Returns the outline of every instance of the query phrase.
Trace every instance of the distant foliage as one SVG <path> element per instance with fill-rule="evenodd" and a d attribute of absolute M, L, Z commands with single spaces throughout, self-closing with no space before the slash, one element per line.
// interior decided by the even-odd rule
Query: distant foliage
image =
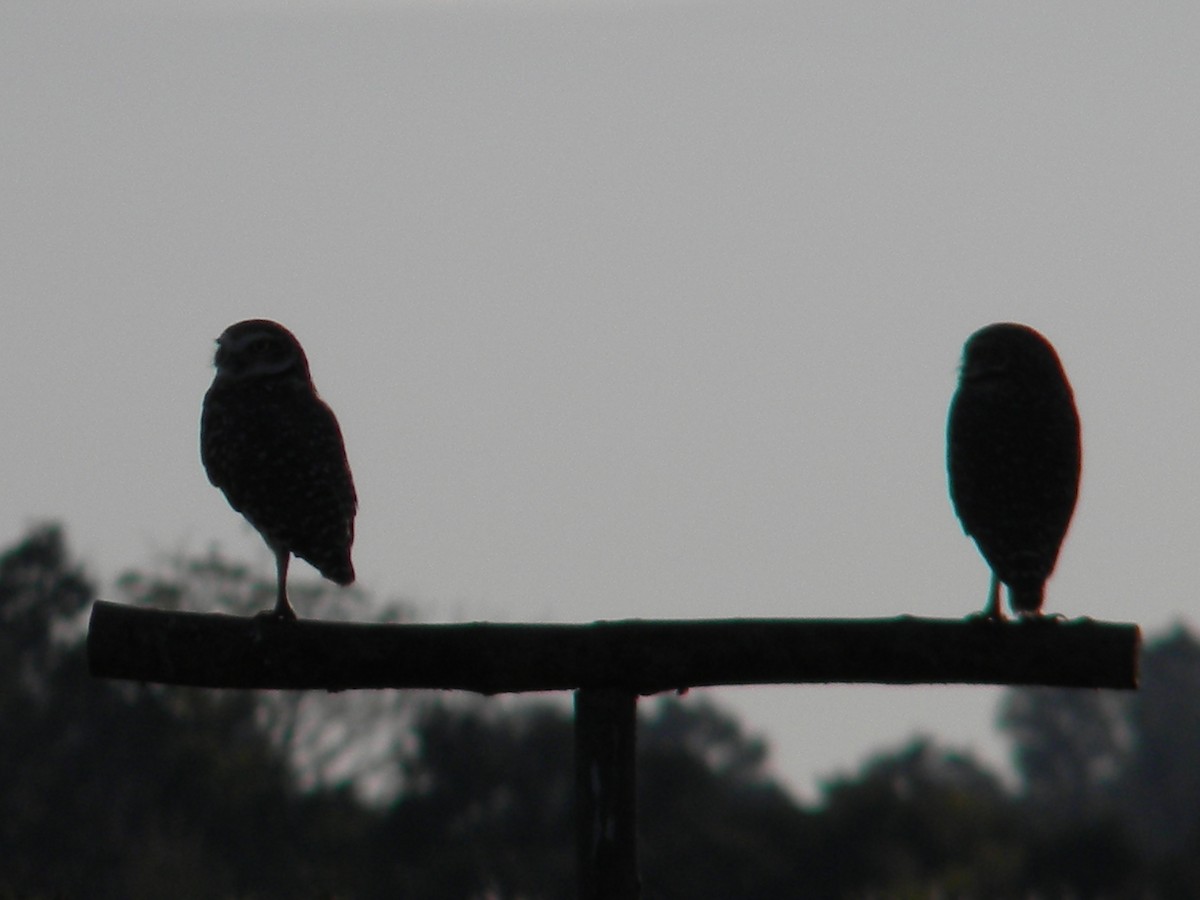
<path fill-rule="evenodd" d="M 1042 867 L 1077 871 L 1073 885 L 1090 876 L 1096 887 L 1125 885 L 1128 890 L 1151 891 L 1150 896 L 1200 897 L 1200 760 L 1200 641 L 1181 625 L 1143 647 L 1139 690 L 1128 694 L 1046 689 L 1011 690 L 1001 706 L 1000 723 L 1013 739 L 1015 760 L 1023 781 L 1023 800 L 1046 846 L 1060 847 L 1064 852 Z"/>
<path fill-rule="evenodd" d="M 233 898 L 551 900 L 574 897 L 572 723 L 566 703 L 414 692 L 347 692 L 343 695 L 220 692 L 98 681 L 88 675 L 80 638 L 95 588 L 69 555 L 59 527 L 36 528 L 0 558 L 0 900 L 135 900 Z M 857 773 L 825 783 L 819 804 L 802 808 L 772 777 L 767 746 L 723 710 L 701 699 L 651 698 L 639 704 L 639 822 L 644 900 L 760 898 L 1183 898 L 1200 896 L 1200 788 L 1195 760 L 1200 752 L 1200 643 L 1180 628 L 1146 646 L 1140 693 L 1012 690 L 1004 701 L 1000 722 L 1013 743 L 1022 783 L 1013 793 L 974 758 L 922 738 L 870 758 Z M 246 613 L 271 605 L 273 582 L 216 554 L 122 577 L 116 595 L 125 602 Z M 292 594 L 303 614 L 404 618 L 403 608 L 379 609 L 367 595 L 296 583 Z"/>
<path fill-rule="evenodd" d="M 0 559 L 0 659 L 22 663 L 4 668 L 0 697 L 0 896 L 75 898 L 182 898 L 314 896 L 317 885 L 355 885 L 360 852 L 356 837 L 369 819 L 348 798 L 331 793 L 302 796 L 291 786 L 284 763 L 255 724 L 254 697 L 181 689 L 167 690 L 99 682 L 88 675 L 81 642 L 59 644 L 54 635 L 69 630 L 96 593 L 69 559 L 57 527 L 35 531 Z"/>
<path fill-rule="evenodd" d="M 351 788 L 361 802 L 378 808 L 393 801 L 403 786 L 404 766 L 417 747 L 410 721 L 424 703 L 437 702 L 439 694 L 415 691 L 351 691 L 336 693 L 274 691 L 257 693 L 254 704 L 255 724 L 287 761 L 299 788 Z M 167 559 L 154 572 L 128 571 L 117 580 L 118 601 L 157 608 L 250 615 L 274 606 L 276 586 L 274 578 L 227 559 L 214 550 L 201 557 Z M 293 577 L 289 584 L 290 597 L 302 616 L 323 619 L 392 622 L 412 620 L 412 611 L 398 602 L 380 604 L 358 587 L 340 588 L 320 579 L 304 581 Z"/>

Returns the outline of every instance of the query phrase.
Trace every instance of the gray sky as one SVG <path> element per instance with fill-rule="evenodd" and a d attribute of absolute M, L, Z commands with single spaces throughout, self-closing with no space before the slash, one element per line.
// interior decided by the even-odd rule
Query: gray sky
<path fill-rule="evenodd" d="M 1055 342 L 1076 390 L 1086 441 L 1081 503 L 1048 596 L 1049 610 L 1162 627 L 1191 614 L 1200 507 L 1195 473 L 1200 199 L 1200 12 L 1194 4 L 749 2 L 253 3 L 55 2 L 10 0 L 0 6 L 0 375 L 7 387 L 0 438 L 0 539 L 11 542 L 33 521 L 60 518 L 90 569 L 104 579 L 164 552 L 222 550 L 268 563 L 264 546 L 202 475 L 196 427 L 216 335 L 235 320 L 260 315 L 284 321 L 305 344 L 318 387 L 341 419 L 361 499 L 355 559 L 363 587 L 415 600 L 427 620 L 581 621 L 625 617 L 961 615 L 983 606 L 988 571 L 950 510 L 944 480 L 944 422 L 963 339 L 992 320 L 1027 321 Z M 992 727 L 996 689 L 779 687 L 715 692 L 771 739 L 778 770 L 799 790 L 921 730 L 1002 758 Z"/>

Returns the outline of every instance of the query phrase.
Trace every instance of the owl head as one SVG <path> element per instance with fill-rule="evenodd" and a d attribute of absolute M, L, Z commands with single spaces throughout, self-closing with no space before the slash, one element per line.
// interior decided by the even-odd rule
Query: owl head
<path fill-rule="evenodd" d="M 214 363 L 217 370 L 216 381 L 227 383 L 269 379 L 275 382 L 292 380 L 305 384 L 312 382 L 307 359 L 299 342 L 290 331 L 274 321 L 262 319 L 242 321 L 228 327 L 218 339 Z"/>
<path fill-rule="evenodd" d="M 961 375 L 963 383 L 978 387 L 1002 383 L 1025 386 L 1050 386 L 1066 383 L 1066 377 L 1058 356 L 1050 342 L 1039 332 L 1026 325 L 1014 323 L 997 323 L 984 327 L 971 335 L 964 347 Z"/>

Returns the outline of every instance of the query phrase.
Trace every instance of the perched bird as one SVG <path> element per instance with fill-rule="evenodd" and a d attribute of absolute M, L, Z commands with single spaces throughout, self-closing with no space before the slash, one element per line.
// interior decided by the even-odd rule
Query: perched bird
<path fill-rule="evenodd" d="M 204 397 L 200 427 L 200 456 L 209 479 L 260 533 L 276 557 L 278 589 L 274 618 L 295 619 L 285 588 L 291 554 L 311 563 L 323 576 L 343 586 L 355 579 L 351 555 L 357 499 L 339 425 L 330 407 L 317 395 L 303 348 L 291 332 L 273 321 L 257 319 L 239 322 L 226 329 L 217 340 L 215 379 Z"/>
<path fill-rule="evenodd" d="M 1024 616 L 1040 616 L 1046 580 L 1052 573 L 1076 503 L 1081 469 L 1080 424 L 1071 388 L 1054 348 L 1040 333 L 1025 325 L 999 322 L 976 331 L 965 344 L 958 388 L 950 406 L 947 430 L 947 463 L 951 501 L 966 533 L 974 539 L 993 572 L 986 617 L 1001 620 L 999 582 L 1005 584 L 1013 613 Z"/>

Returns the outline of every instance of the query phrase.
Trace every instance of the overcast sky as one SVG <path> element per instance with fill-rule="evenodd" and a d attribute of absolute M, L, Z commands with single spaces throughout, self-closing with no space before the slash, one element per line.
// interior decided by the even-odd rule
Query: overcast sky
<path fill-rule="evenodd" d="M 95 577 L 212 546 L 270 567 L 265 546 L 206 481 L 197 456 L 197 422 L 216 337 L 231 322 L 258 315 L 283 321 L 305 344 L 317 385 L 341 420 L 361 500 L 355 561 L 364 588 L 415 602 L 425 620 L 579 621 L 626 617 L 963 615 L 984 605 L 988 570 L 951 512 L 944 477 L 944 420 L 964 339 L 997 319 L 1028 322 L 1055 342 L 1075 389 L 1085 431 L 1082 499 L 1047 600 L 1051 612 L 1139 623 L 1152 633 L 1193 615 L 1200 509 L 1197 483 L 1200 307 L 1200 11 L 1195 4 L 750 2 L 233 3 L 6 0 L 0 10 L 0 377 L 6 387 L 0 443 L 0 540 L 10 544 L 33 522 L 56 518 Z M 713 691 L 771 740 L 777 768 L 799 792 L 920 731 L 1003 758 L 992 724 L 998 688 L 780 687 Z"/>

